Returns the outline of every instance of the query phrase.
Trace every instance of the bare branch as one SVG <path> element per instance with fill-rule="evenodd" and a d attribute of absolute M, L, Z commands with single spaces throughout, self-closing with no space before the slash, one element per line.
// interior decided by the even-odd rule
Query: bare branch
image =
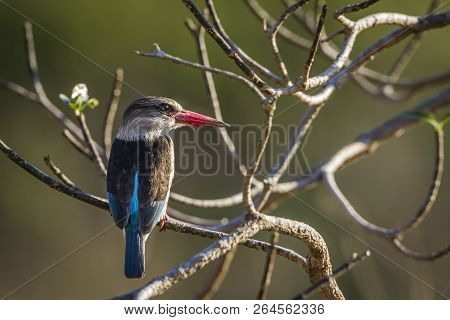
<path fill-rule="evenodd" d="M 180 203 L 200 208 L 221 208 L 230 207 L 242 203 L 242 192 L 232 195 L 228 197 L 217 199 L 196 199 L 192 198 L 176 193 L 171 192 L 170 199 Z M 252 196 L 256 195 L 262 191 L 262 187 L 258 186 L 254 186 L 250 191 Z"/>
<path fill-rule="evenodd" d="M 62 182 L 69 186 L 74 187 L 75 187 L 75 184 L 63 173 L 61 169 L 54 164 L 49 155 L 45 155 L 47 156 L 44 156 L 44 162 L 61 181 Z"/>
<path fill-rule="evenodd" d="M 257 299 L 262 300 L 268 299 L 267 298 L 268 291 L 271 281 L 272 273 L 274 268 L 275 258 L 275 252 L 273 249 L 273 251 L 267 254 L 266 257 L 266 261 L 263 275 L 258 294 Z M 272 232 L 271 244 L 274 245 L 278 242 L 279 238 L 279 233 L 277 232 Z"/>
<path fill-rule="evenodd" d="M 210 67 L 210 64 L 205 39 L 205 29 L 196 27 L 192 21 L 189 20 L 185 23 L 193 35 L 197 46 L 199 59 L 200 63 L 206 67 Z M 204 71 L 202 74 L 211 105 L 214 111 L 215 116 L 219 121 L 223 121 L 223 118 L 215 84 L 211 73 Z M 222 127 L 218 129 L 223 141 L 237 166 L 242 174 L 245 175 L 246 171 L 245 167 L 240 163 L 240 159 L 235 146 L 231 138 L 228 134 L 226 129 Z"/>
<path fill-rule="evenodd" d="M 399 251 L 407 256 L 408 256 L 417 260 L 428 261 L 432 261 L 442 257 L 450 253 L 450 244 L 449 244 L 438 250 L 430 253 L 426 253 L 426 254 L 413 251 L 408 248 L 402 243 L 400 239 L 396 238 L 393 241 L 394 247 L 398 249 Z"/>
<path fill-rule="evenodd" d="M 108 158 L 111 150 L 112 138 L 112 134 L 115 117 L 118 109 L 120 97 L 122 92 L 122 87 L 124 76 L 123 70 L 119 68 L 115 73 L 114 81 L 110 96 L 109 107 L 105 117 L 103 128 L 103 145 L 105 152 L 106 159 Z"/>
<path fill-rule="evenodd" d="M 40 170 L 29 163 L 14 151 L 7 146 L 1 139 L 0 142 L 0 150 L 8 156 L 12 161 L 42 182 L 46 184 L 51 188 L 57 191 L 61 192 L 74 198 L 100 208 L 108 210 L 109 208 L 108 202 L 105 199 L 89 194 L 78 189 L 59 182 Z"/>
<path fill-rule="evenodd" d="M 9 83 L 5 88 L 13 91 L 32 101 L 40 104 L 54 117 L 62 124 L 65 129 L 69 130 L 71 134 L 80 139 L 84 138 L 80 128 L 64 115 L 64 113 L 49 100 L 40 79 L 36 53 L 32 28 L 32 24 L 28 21 L 24 23 L 24 27 L 26 44 L 26 50 L 28 66 L 34 87 L 36 91 L 36 96 L 31 95 L 29 91 L 24 91 L 20 86 Z M 104 149 L 97 145 L 96 146 L 100 153 L 102 153 Z"/>
<path fill-rule="evenodd" d="M 181 0 L 185 5 L 193 14 L 200 24 L 204 27 L 206 31 L 221 48 L 225 52 L 228 57 L 230 57 L 252 83 L 256 85 L 261 91 L 268 95 L 272 95 L 274 92 L 274 90 L 255 74 L 253 70 L 245 63 L 237 52 L 231 47 L 228 44 L 220 35 L 214 27 L 209 23 L 205 17 L 201 12 L 195 5 L 191 0 Z"/>
<path fill-rule="evenodd" d="M 325 4 L 322 8 L 322 10 L 312 44 L 309 55 L 304 67 L 303 78 L 303 82 L 307 82 L 309 78 L 310 71 L 316 54 L 318 49 L 318 46 L 323 26 L 325 22 L 325 18 L 327 11 L 327 7 Z"/>
<path fill-rule="evenodd" d="M 0 79 L 0 88 L 3 88 L 8 90 L 16 94 L 34 102 L 40 103 L 39 97 L 34 93 L 17 84 L 13 82 L 2 79 Z"/>
<path fill-rule="evenodd" d="M 435 157 L 434 170 L 433 174 L 432 181 L 427 194 L 425 200 L 412 219 L 404 225 L 398 229 L 399 233 L 402 234 L 418 226 L 429 214 L 436 200 L 439 191 L 444 170 L 444 134 L 443 130 L 435 129 L 435 141 L 436 153 Z"/>
<path fill-rule="evenodd" d="M 263 136 L 260 141 L 256 153 L 255 157 L 247 171 L 246 177 L 245 175 L 242 189 L 243 197 L 242 199 L 244 207 L 249 215 L 256 214 L 260 214 L 255 207 L 251 194 L 252 194 L 251 189 L 254 176 L 258 169 L 269 139 L 272 127 L 273 116 L 276 108 L 276 100 L 271 104 L 265 105 L 265 120 L 263 126 Z"/>
<path fill-rule="evenodd" d="M 298 9 L 310 0 L 300 0 L 287 7 L 286 9 L 280 16 L 266 32 L 267 36 L 268 36 L 272 51 L 273 54 L 277 63 L 278 68 L 282 75 L 283 79 L 285 83 L 289 83 L 289 77 L 287 69 L 283 59 L 279 51 L 277 40 L 277 35 L 282 25 L 289 17 L 293 13 Z"/>
<path fill-rule="evenodd" d="M 100 172 L 101 176 L 106 176 L 106 168 L 104 163 L 98 151 L 90 133 L 90 131 L 87 125 L 84 113 L 80 113 L 77 117 L 78 120 L 82 129 L 83 134 L 85 142 L 88 146 L 90 150 L 90 152 L 94 155 L 94 159 Z"/>
<path fill-rule="evenodd" d="M 245 0 L 246 3 L 250 9 L 261 22 L 267 21 L 268 26 L 273 26 L 275 23 L 275 19 L 268 14 L 266 10 L 261 7 L 257 0 Z M 307 49 L 311 48 L 311 42 L 299 36 L 288 29 L 282 26 L 279 29 L 279 34 L 284 38 L 294 44 L 302 48 Z"/>
<path fill-rule="evenodd" d="M 176 220 L 198 226 L 213 227 L 225 226 L 229 222 L 227 218 L 224 218 L 220 220 L 217 220 L 202 218 L 195 216 L 190 215 L 170 207 L 167 207 L 167 214 L 171 217 L 175 218 Z"/>
<path fill-rule="evenodd" d="M 234 248 L 231 250 L 220 259 L 219 264 L 210 279 L 207 283 L 205 287 L 196 295 L 196 299 L 208 300 L 213 298 L 222 285 L 224 280 L 229 271 L 232 262 L 235 256 L 236 248 Z"/>
<path fill-rule="evenodd" d="M 225 76 L 231 79 L 239 81 L 256 94 L 259 98 L 264 99 L 264 96 L 254 84 L 245 78 L 232 72 L 212 67 L 207 67 L 203 65 L 185 60 L 171 55 L 161 50 L 158 44 L 154 44 L 155 48 L 153 52 L 136 51 L 136 54 L 146 57 L 152 57 L 170 61 L 179 64 L 187 66 L 193 68 L 218 74 Z"/>
<path fill-rule="evenodd" d="M 378 2 L 380 0 L 368 0 L 355 4 L 351 5 L 347 5 L 335 11 L 334 16 L 336 19 L 340 16 L 345 14 L 357 12 L 361 10 L 365 9 L 374 4 Z"/>
<path fill-rule="evenodd" d="M 267 77 L 267 78 L 280 84 L 283 84 L 284 80 L 282 78 L 275 74 L 267 68 L 257 62 L 238 46 L 237 46 L 226 32 L 215 9 L 214 4 L 212 0 L 206 0 L 206 3 L 209 13 L 210 14 L 215 27 L 220 35 L 228 44 L 232 48 L 236 51 L 247 64 L 255 69 L 261 75 Z"/>
<path fill-rule="evenodd" d="M 368 250 L 361 254 L 354 253 L 351 259 L 333 271 L 332 275 L 326 277 L 317 283 L 309 287 L 293 298 L 295 300 L 299 300 L 299 299 L 303 300 L 316 291 L 322 286 L 327 283 L 332 279 L 335 279 L 347 272 L 357 264 L 363 261 L 371 255 L 371 252 Z"/>
<path fill-rule="evenodd" d="M 72 134 L 68 129 L 64 129 L 63 134 L 65 138 L 69 141 L 71 145 L 75 147 L 75 149 L 79 151 L 81 154 L 85 155 L 88 159 L 93 160 L 94 160 L 94 157 L 90 150 L 90 149 L 85 146 L 74 136 Z"/>

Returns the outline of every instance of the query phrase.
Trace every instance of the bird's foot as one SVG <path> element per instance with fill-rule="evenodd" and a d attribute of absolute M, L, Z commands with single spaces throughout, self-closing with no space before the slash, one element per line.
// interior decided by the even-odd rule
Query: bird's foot
<path fill-rule="evenodd" d="M 165 222 L 169 220 L 169 216 L 165 213 L 159 221 L 160 230 L 161 232 L 165 231 Z"/>

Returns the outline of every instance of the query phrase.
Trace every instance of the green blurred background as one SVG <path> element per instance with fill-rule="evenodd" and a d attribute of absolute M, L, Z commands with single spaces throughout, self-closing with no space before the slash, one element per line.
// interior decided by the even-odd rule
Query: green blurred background
<path fill-rule="evenodd" d="M 189 14 L 180 1 L 48 1 L 9 0 L 11 4 L 25 16 L 20 16 L 0 2 L 0 76 L 32 89 L 26 66 L 22 26 L 27 16 L 86 56 L 90 61 L 38 28 L 34 28 L 41 75 L 49 97 L 60 106 L 57 96 L 60 92 L 69 93 L 75 83 L 86 82 L 92 96 L 100 99 L 101 107 L 86 114 L 94 136 L 100 141 L 105 106 L 109 97 L 112 79 L 102 68 L 112 73 L 118 66 L 124 69 L 126 82 L 138 91 L 148 95 L 170 96 L 199 112 L 212 114 L 199 72 L 166 62 L 136 56 L 134 50 L 153 50 L 152 43 L 157 41 L 164 51 L 196 61 L 196 51 L 191 36 L 182 23 Z M 113 222 L 108 213 L 51 190 L 4 157 L 0 155 L 0 297 L 5 296 L 78 247 L 110 226 Z M 295 199 L 290 199 L 275 210 L 272 214 L 306 222 L 319 231 L 327 241 L 334 268 L 339 266 L 354 252 L 373 247 L 372 257 L 343 276 L 338 281 L 348 299 L 439 299 L 450 293 L 448 256 L 431 263 L 415 261 L 401 255 L 385 241 L 363 231 L 345 216 L 343 211 L 322 185 L 298 196 L 324 214 L 324 218 Z M 160 275 L 208 245 L 211 241 L 170 231 L 152 233 L 147 246 L 147 277 L 137 282 L 123 278 L 123 233 L 113 227 L 56 266 L 11 295 L 9 299 L 99 299 L 111 297 L 138 287 L 153 277 Z M 400 138 L 391 141 L 370 157 L 362 160 L 338 174 L 337 178 L 347 196 L 367 219 L 383 226 L 397 226 L 414 214 L 425 196 L 432 175 L 434 151 L 432 128 L 426 125 L 419 125 Z M 97 174 L 96 167 L 68 145 L 62 135 L 60 126 L 39 106 L 2 89 L 0 93 L 0 138 L 32 163 L 46 170 L 42 159 L 47 153 L 84 190 L 103 196 L 106 184 Z M 328 157 L 341 146 L 387 119 L 430 95 L 438 89 L 429 90 L 404 103 L 395 104 L 368 96 L 350 81 L 331 98 L 318 118 L 305 148 L 305 153 L 311 166 Z M 275 70 L 271 54 L 260 24 L 240 0 L 219 1 L 215 2 L 224 25 L 235 41 L 261 62 Z M 405 240 L 415 250 L 429 252 L 449 242 L 450 173 L 447 169 L 432 215 Z M 264 266 L 265 254 L 241 247 L 217 298 L 255 298 Z M 225 120 L 235 125 L 262 122 L 262 112 L 254 96 L 235 82 L 216 76 L 216 82 Z M 450 48 L 447 29 L 427 33 L 414 60 L 405 73 L 405 78 L 414 78 L 443 71 L 449 67 Z M 237 192 L 242 184 L 239 175 L 206 177 L 194 174 L 181 181 L 181 176 L 175 177 L 174 191 L 198 198 L 223 197 Z M 278 257 L 269 294 L 271 299 L 288 299 L 309 285 L 307 276 L 300 268 Z M 214 271 L 214 263 L 165 293 L 161 298 L 172 299 L 192 298 Z M 419 16 L 428 10 L 429 1 L 397 1 L 383 1 L 363 13 L 394 11 Z M 280 40 L 280 46 L 292 75 L 299 74 L 308 53 Z M 204 210 L 173 205 L 186 212 L 208 218 L 232 217 L 243 210 L 239 206 L 222 210 Z M 353 55 L 396 27 L 381 26 L 360 34 Z M 379 55 L 369 66 L 386 73 L 406 42 Z M 212 65 L 237 71 L 235 67 L 208 38 Z M 306 108 L 299 104 L 276 119 L 276 125 L 294 125 Z M 119 114 L 139 95 L 124 85 Z M 280 243 L 306 255 L 306 249 L 296 241 L 282 236 Z M 261 1 L 276 17 L 283 7 L 279 1 Z M 322 71 L 330 62 L 318 57 L 312 74 Z M 287 98 L 279 101 L 278 113 L 291 105 L 295 100 Z M 329 32 L 339 28 L 329 13 L 326 27 Z M 292 20 L 287 25 L 306 37 L 303 29 Z M 330 1 L 329 12 L 349 2 Z M 256 238 L 268 240 L 271 235 L 263 233 Z M 65 107 L 66 114 L 74 119 L 72 112 Z M 328 219 L 344 227 L 348 232 L 331 223 Z"/>

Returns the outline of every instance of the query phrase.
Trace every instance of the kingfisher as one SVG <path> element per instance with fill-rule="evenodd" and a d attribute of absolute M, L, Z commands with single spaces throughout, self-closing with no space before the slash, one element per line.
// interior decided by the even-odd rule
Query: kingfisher
<path fill-rule="evenodd" d="M 111 214 L 116 224 L 120 229 L 124 229 L 125 239 L 125 268 L 124 273 L 127 278 L 142 278 L 145 274 L 145 242 L 153 228 L 158 224 L 162 227 L 168 218 L 166 211 L 170 190 L 174 174 L 174 151 L 170 131 L 184 125 L 197 126 L 229 126 L 228 124 L 210 117 L 186 110 L 177 102 L 169 98 L 149 96 L 134 101 L 126 110 L 123 116 L 122 123 L 112 145 L 107 173 L 107 193 Z"/>

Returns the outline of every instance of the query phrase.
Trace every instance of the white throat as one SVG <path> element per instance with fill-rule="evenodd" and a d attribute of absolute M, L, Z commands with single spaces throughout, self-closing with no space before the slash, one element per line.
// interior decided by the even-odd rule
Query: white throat
<path fill-rule="evenodd" d="M 120 128 L 115 138 L 126 141 L 135 141 L 142 140 L 153 141 L 158 138 L 162 135 L 169 135 L 170 128 L 164 126 L 150 125 L 147 119 L 136 118 L 123 124 Z"/>

